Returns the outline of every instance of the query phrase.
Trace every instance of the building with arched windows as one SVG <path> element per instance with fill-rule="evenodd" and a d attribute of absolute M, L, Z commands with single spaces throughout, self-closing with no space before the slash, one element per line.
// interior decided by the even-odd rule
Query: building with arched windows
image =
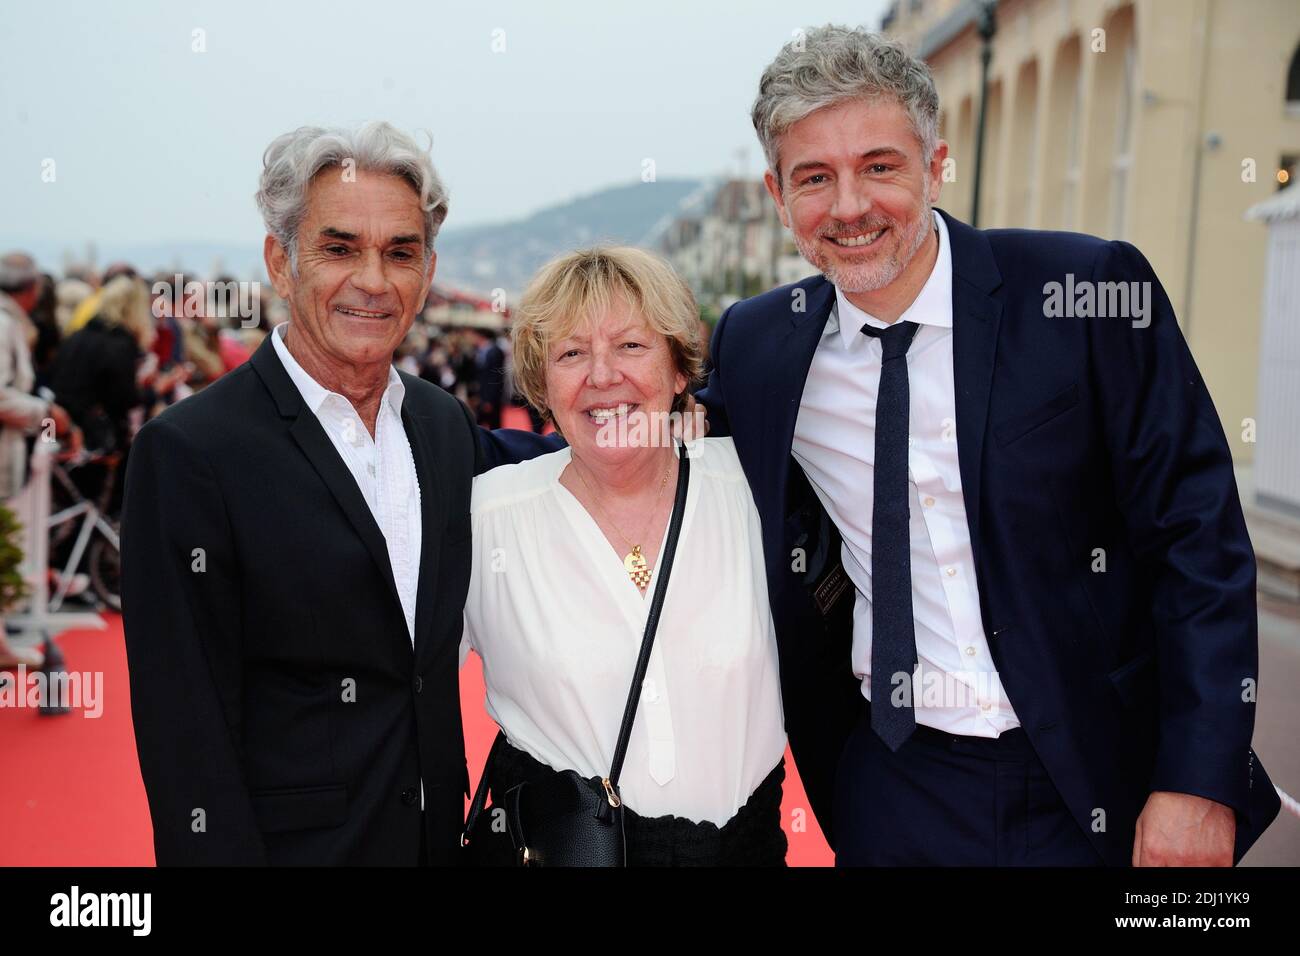
<path fill-rule="evenodd" d="M 1300 5 L 1287 0 L 1003 0 L 993 4 L 996 24 L 989 78 L 979 225 L 1075 230 L 1134 243 L 1151 261 L 1173 303 L 1240 463 L 1253 461 L 1267 236 L 1243 214 L 1300 174 Z M 903 39 L 931 65 L 940 97 L 941 131 L 954 162 L 939 205 L 966 221 L 974 220 L 974 154 L 981 88 L 979 5 L 971 0 L 895 0 L 881 28 Z"/>

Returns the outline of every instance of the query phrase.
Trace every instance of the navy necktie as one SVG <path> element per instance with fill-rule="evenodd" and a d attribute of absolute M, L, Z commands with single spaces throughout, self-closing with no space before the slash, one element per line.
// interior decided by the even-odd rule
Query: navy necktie
<path fill-rule="evenodd" d="M 884 330 L 865 324 L 861 331 L 882 341 L 881 369 L 876 407 L 871 571 L 872 583 L 871 728 L 893 752 L 912 735 L 916 725 L 911 699 L 911 683 L 917 660 L 914 629 L 910 564 L 908 462 L 909 440 L 909 389 L 906 353 L 919 327 L 915 322 L 901 321 Z M 901 705 L 895 706 L 891 696 L 904 677 L 908 686 Z"/>

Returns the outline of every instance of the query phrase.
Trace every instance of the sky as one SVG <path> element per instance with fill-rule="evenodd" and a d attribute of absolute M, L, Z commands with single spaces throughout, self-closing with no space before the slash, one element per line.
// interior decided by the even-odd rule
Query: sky
<path fill-rule="evenodd" d="M 93 240 L 104 244 L 177 240 L 259 241 L 264 231 L 253 200 L 263 150 L 274 137 L 301 125 L 352 126 L 373 118 L 431 137 L 433 159 L 451 193 L 448 227 L 507 221 L 606 186 L 640 180 L 646 158 L 659 178 L 761 173 L 765 165 L 748 116 L 762 69 L 798 28 L 828 22 L 878 26 L 886 0 L 812 0 L 806 3 L 700 0 L 565 2 L 308 2 L 282 0 L 198 2 L 7 0 L 0 6 L 0 238 L 3 242 Z"/>

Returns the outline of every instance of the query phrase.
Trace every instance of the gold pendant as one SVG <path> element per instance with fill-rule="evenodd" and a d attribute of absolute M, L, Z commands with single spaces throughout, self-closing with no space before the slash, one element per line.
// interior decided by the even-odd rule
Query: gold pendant
<path fill-rule="evenodd" d="M 625 568 L 634 584 L 643 590 L 647 587 L 651 577 L 651 572 L 639 545 L 635 545 L 630 553 L 625 556 L 624 561 Z"/>

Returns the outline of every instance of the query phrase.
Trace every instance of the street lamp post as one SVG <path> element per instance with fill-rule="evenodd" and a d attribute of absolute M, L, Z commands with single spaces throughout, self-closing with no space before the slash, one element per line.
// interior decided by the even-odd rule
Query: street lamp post
<path fill-rule="evenodd" d="M 996 0 L 981 0 L 979 6 L 977 31 L 982 41 L 981 54 L 981 85 L 980 102 L 976 133 L 975 156 L 971 225 L 978 228 L 980 217 L 980 203 L 983 167 L 985 129 L 986 125 L 989 69 L 992 55 L 992 41 L 996 33 L 996 20 L 995 16 Z"/>

